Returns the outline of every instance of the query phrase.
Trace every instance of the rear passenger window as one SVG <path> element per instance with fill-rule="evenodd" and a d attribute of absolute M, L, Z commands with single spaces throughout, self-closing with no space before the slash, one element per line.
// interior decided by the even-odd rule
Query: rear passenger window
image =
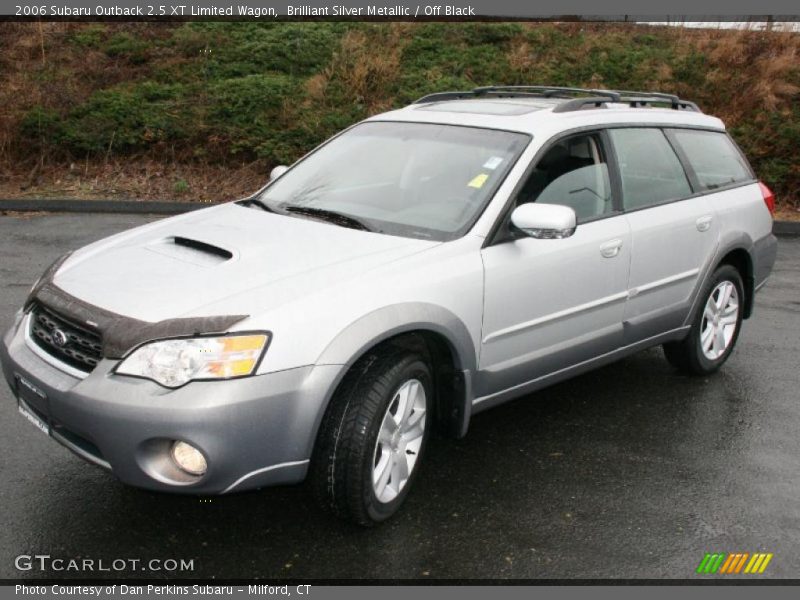
<path fill-rule="evenodd" d="M 731 184 L 753 179 L 752 173 L 741 154 L 726 134 L 717 132 L 692 130 L 671 130 L 673 136 L 685 154 L 703 190 L 711 190 Z"/>
<path fill-rule="evenodd" d="M 662 131 L 654 128 L 632 128 L 630 129 L 610 129 L 609 133 L 617 155 L 622 183 L 623 199 L 624 206 L 628 210 L 640 208 L 686 197 L 692 194 L 689 182 L 678 158 Z"/>

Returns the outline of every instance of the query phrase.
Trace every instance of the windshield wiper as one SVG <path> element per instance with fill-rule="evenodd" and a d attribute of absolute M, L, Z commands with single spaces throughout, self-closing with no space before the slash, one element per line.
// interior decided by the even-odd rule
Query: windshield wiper
<path fill-rule="evenodd" d="M 252 206 L 256 206 L 268 212 L 274 213 L 278 212 L 263 201 L 257 198 L 248 198 L 250 199 L 243 200 L 241 204 L 246 204 Z"/>
<path fill-rule="evenodd" d="M 284 211 L 321 219 L 340 226 L 367 231 L 374 231 L 373 228 L 357 218 L 338 212 L 320 208 L 299 206 L 285 207 Z"/>

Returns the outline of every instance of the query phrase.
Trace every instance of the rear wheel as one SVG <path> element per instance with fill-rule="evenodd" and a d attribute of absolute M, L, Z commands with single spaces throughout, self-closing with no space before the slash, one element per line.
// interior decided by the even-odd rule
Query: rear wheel
<path fill-rule="evenodd" d="M 702 294 L 703 302 L 699 305 L 688 335 L 684 340 L 668 343 L 663 346 L 666 358 L 674 367 L 687 374 L 703 375 L 715 372 L 721 367 L 731 354 L 739 335 L 743 314 L 743 303 L 744 297 L 742 279 L 737 269 L 730 265 L 722 265 L 716 270 L 704 289 Z"/>
<path fill-rule="evenodd" d="M 433 405 L 433 385 L 429 367 L 420 355 L 403 349 L 384 348 L 362 359 L 348 374 L 333 399 L 321 428 L 311 466 L 310 479 L 315 495 L 322 506 L 342 518 L 367 526 L 383 521 L 395 513 L 403 503 L 417 474 L 431 424 L 428 412 Z"/>

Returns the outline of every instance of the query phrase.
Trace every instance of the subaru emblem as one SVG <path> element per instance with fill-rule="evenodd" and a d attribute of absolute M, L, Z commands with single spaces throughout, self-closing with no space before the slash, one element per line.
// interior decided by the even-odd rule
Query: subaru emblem
<path fill-rule="evenodd" d="M 54 344 L 59 347 L 64 347 L 68 342 L 68 337 L 63 331 L 59 329 L 55 329 L 52 335 L 52 339 Z"/>

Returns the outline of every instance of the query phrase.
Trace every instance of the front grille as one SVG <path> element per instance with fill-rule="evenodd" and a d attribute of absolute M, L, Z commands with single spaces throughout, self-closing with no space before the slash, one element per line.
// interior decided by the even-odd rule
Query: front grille
<path fill-rule="evenodd" d="M 92 371 L 101 359 L 102 344 L 100 334 L 73 322 L 42 305 L 36 305 L 33 309 L 31 314 L 30 335 L 32 340 L 47 353 L 70 366 L 87 373 Z"/>

